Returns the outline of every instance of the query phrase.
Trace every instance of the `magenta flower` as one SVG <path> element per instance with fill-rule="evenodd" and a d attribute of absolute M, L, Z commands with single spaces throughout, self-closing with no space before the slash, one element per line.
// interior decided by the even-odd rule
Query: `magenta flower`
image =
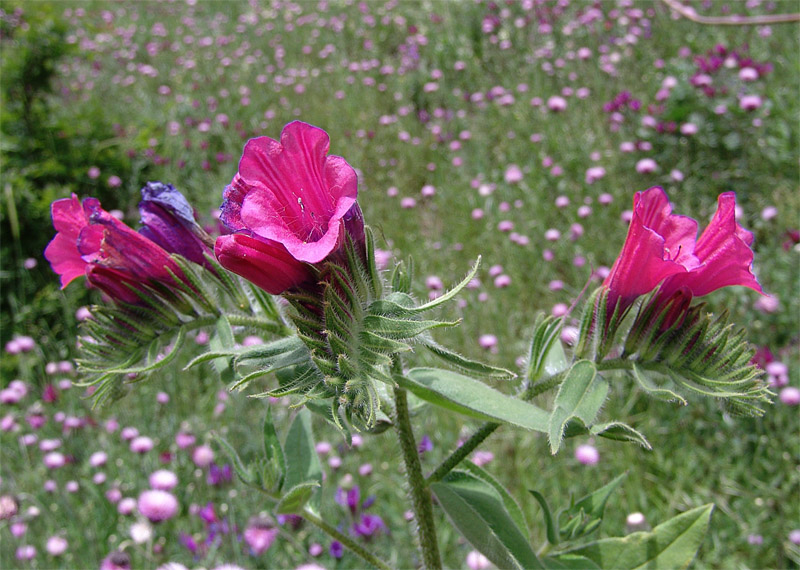
<path fill-rule="evenodd" d="M 690 218 L 673 214 L 666 193 L 658 186 L 635 195 L 633 214 L 627 237 L 620 254 L 603 284 L 609 291 L 609 313 L 620 302 L 620 310 L 625 310 L 638 297 L 651 291 L 663 281 L 659 297 L 667 299 L 680 290 L 690 296 L 703 296 L 722 287 L 742 284 L 761 293 L 761 288 L 751 270 L 753 255 L 750 245 L 753 239 L 752 234 L 739 226 L 734 217 L 735 194 L 731 192 L 720 194 L 718 201 L 718 209 L 709 225 L 697 240 L 697 222 Z"/>
<path fill-rule="evenodd" d="M 223 266 L 253 282 L 270 293 L 277 294 L 313 278 L 313 273 L 308 265 L 321 262 L 339 249 L 348 232 L 357 243 L 363 242 L 363 221 L 357 202 L 357 177 L 352 167 L 342 157 L 328 156 L 329 138 L 324 130 L 295 120 L 284 128 L 279 141 L 266 137 L 253 138 L 246 144 L 237 175 L 225 190 L 220 220 L 235 233 L 217 238 L 214 252 Z"/>
<path fill-rule="evenodd" d="M 94 198 L 85 198 L 81 203 L 74 193 L 71 198 L 54 201 L 52 205 L 52 214 L 54 226 L 58 233 L 45 250 L 45 256 L 55 272 L 60 274 L 62 289 L 79 276 L 86 275 L 90 285 L 99 289 L 115 300 L 136 304 L 140 299 L 132 289 L 141 289 L 142 285 L 154 286 L 158 283 L 172 288 L 175 284 L 173 275 L 182 276 L 182 272 L 164 249 L 146 237 L 133 230 L 102 209 L 99 201 Z"/>

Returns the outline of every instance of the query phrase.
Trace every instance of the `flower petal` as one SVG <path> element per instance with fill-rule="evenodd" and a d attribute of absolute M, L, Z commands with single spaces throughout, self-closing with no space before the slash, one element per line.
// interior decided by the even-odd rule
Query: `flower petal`
<path fill-rule="evenodd" d="M 718 196 L 718 208 L 708 227 L 704 230 L 697 242 L 695 253 L 703 264 L 686 275 L 676 276 L 665 282 L 664 287 L 670 291 L 684 286 L 689 288 L 695 296 L 703 296 L 722 287 L 738 285 L 748 287 L 763 294 L 763 290 L 752 272 L 751 268 L 754 256 L 750 246 L 753 240 L 752 234 L 740 226 L 735 219 L 735 194 L 731 191 Z"/>
<path fill-rule="evenodd" d="M 298 260 L 313 263 L 321 261 L 339 245 L 342 234 L 341 219 L 355 203 L 357 192 L 357 178 L 353 169 L 340 157 L 326 156 L 329 146 L 329 138 L 325 131 L 295 120 L 282 130 L 280 143 L 267 137 L 259 137 L 248 142 L 241 160 L 238 175 L 227 189 L 223 206 L 223 221 L 234 229 L 248 229 L 261 238 L 279 242 Z"/>
<path fill-rule="evenodd" d="M 244 233 L 237 233 L 218 237 L 215 244 L 215 253 L 221 265 L 227 269 L 243 277 L 271 294 L 279 294 L 293 287 L 313 279 L 314 275 L 306 264 L 298 261 L 280 244 L 262 240 Z"/>
<path fill-rule="evenodd" d="M 698 264 L 692 253 L 696 231 L 696 221 L 687 218 L 672 215 L 668 199 L 661 188 L 656 187 L 644 192 L 637 193 L 634 199 L 634 212 L 626 239 L 621 252 L 604 283 L 610 291 L 609 298 L 610 306 L 614 307 L 619 299 L 623 302 L 623 309 L 637 297 L 651 291 L 663 280 L 672 275 L 687 272 L 687 268 L 680 261 L 686 261 L 694 267 Z M 662 234 L 658 231 L 676 231 L 675 236 Z M 671 245 L 674 251 L 668 251 L 667 243 Z M 692 232 L 692 221 L 694 225 L 694 236 Z"/>

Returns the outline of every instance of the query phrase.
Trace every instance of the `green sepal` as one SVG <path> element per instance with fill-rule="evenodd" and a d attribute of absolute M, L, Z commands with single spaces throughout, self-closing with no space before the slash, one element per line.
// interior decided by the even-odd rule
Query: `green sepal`
<path fill-rule="evenodd" d="M 534 323 L 532 338 L 528 354 L 527 378 L 534 383 L 544 376 L 552 376 L 568 368 L 568 362 L 560 340 L 560 334 L 563 323 L 561 319 L 539 313 Z"/>
<path fill-rule="evenodd" d="M 663 401 L 676 402 L 684 406 L 689 403 L 680 395 L 675 392 L 655 383 L 652 379 L 651 375 L 640 369 L 634 361 L 631 372 L 633 377 L 641 388 L 650 396 Z"/>
<path fill-rule="evenodd" d="M 411 288 L 413 281 L 414 266 L 413 257 L 409 256 L 407 263 L 401 260 L 394 267 L 390 280 L 392 291 L 405 293 L 407 294 L 411 292 Z"/>

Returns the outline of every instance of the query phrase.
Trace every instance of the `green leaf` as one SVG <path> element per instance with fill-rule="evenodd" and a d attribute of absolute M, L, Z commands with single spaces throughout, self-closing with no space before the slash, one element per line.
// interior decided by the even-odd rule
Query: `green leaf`
<path fill-rule="evenodd" d="M 624 537 L 602 539 L 568 551 L 569 554 L 585 556 L 603 568 L 612 568 L 622 570 L 670 568 L 669 569 L 687 568 L 694 558 L 705 537 L 714 505 L 707 504 L 677 516 L 659 525 L 649 532 L 637 532 Z"/>
<path fill-rule="evenodd" d="M 526 536 L 522 534 L 507 511 L 500 495 L 492 485 L 469 473 L 461 471 L 453 471 L 440 481 L 430 485 L 432 491 L 453 524 L 470 543 L 500 568 L 544 568 L 532 549 Z"/>
<path fill-rule="evenodd" d="M 639 368 L 634 361 L 632 368 L 632 375 L 641 388 L 650 396 L 663 401 L 673 402 L 677 402 L 685 406 L 687 402 L 682 396 L 670 390 L 657 385 L 652 380 L 647 373 Z"/>
<path fill-rule="evenodd" d="M 311 412 L 304 409 L 298 413 L 289 429 L 283 449 L 285 450 L 286 474 L 284 481 L 284 487 L 290 489 L 304 483 L 313 482 L 322 483 L 322 470 L 315 447 L 311 425 Z M 316 494 L 316 503 L 319 503 L 319 494 Z M 314 509 L 318 511 L 318 504 L 313 504 Z"/>
<path fill-rule="evenodd" d="M 601 424 L 596 424 L 589 430 L 591 434 L 610 439 L 623 442 L 634 443 L 648 450 L 652 450 L 652 447 L 644 435 L 630 426 L 620 421 L 614 421 Z"/>
<path fill-rule="evenodd" d="M 563 554 L 546 558 L 542 561 L 545 567 L 549 570 L 600 570 L 602 569 L 591 560 L 583 556 L 571 554 Z"/>
<path fill-rule="evenodd" d="M 292 487 L 281 499 L 275 508 L 275 514 L 292 514 L 301 512 L 312 496 L 315 489 L 321 486 L 319 482 L 306 482 Z"/>
<path fill-rule="evenodd" d="M 550 416 L 548 432 L 551 450 L 554 455 L 559 450 L 566 426 L 570 419 L 578 418 L 587 426 L 591 426 L 596 416 L 607 397 L 609 385 L 603 378 L 597 375 L 595 366 L 591 361 L 583 360 L 574 364 L 563 381 L 556 396 L 554 408 Z"/>
<path fill-rule="evenodd" d="M 520 531 L 527 537 L 530 532 L 523 513 L 519 505 L 504 486 L 485 470 L 470 461 L 465 461 L 461 463 L 460 468 L 468 472 L 494 487 L 500 496 L 506 509 Z"/>
<path fill-rule="evenodd" d="M 218 443 L 230 460 L 233 465 L 234 471 L 241 480 L 247 484 L 253 484 L 255 481 L 255 477 L 251 469 L 245 465 L 232 445 L 225 439 L 217 433 L 212 433 L 212 438 Z"/>
<path fill-rule="evenodd" d="M 424 335 L 418 340 L 434 354 L 455 368 L 466 373 L 470 373 L 480 377 L 499 379 L 505 379 L 512 378 L 516 376 L 512 371 L 502 368 L 495 367 L 487 364 L 469 359 L 437 343 L 431 338 L 426 338 Z"/>
<path fill-rule="evenodd" d="M 266 464 L 267 468 L 275 469 L 275 481 L 274 485 L 277 489 L 281 489 L 286 468 L 285 457 L 278 438 L 272 418 L 272 409 L 270 405 L 267 405 L 263 427 L 263 442 Z"/>
<path fill-rule="evenodd" d="M 547 433 L 548 425 L 548 415 L 546 411 L 534 405 L 504 394 L 475 379 L 450 371 L 433 368 L 415 368 L 403 376 L 394 376 L 397 382 L 421 399 L 436 405 L 476 419 L 512 424 L 526 429 Z"/>
<path fill-rule="evenodd" d="M 529 490 L 529 492 L 538 502 L 542 510 L 545 521 L 547 539 L 552 545 L 557 545 L 559 541 L 559 536 L 558 521 L 552 516 L 551 511 L 545 497 L 538 491 L 534 490 Z"/>

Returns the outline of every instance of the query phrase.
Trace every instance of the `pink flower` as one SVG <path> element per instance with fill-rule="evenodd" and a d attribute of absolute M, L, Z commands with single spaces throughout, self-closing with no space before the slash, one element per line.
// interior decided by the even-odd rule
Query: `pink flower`
<path fill-rule="evenodd" d="M 243 534 L 244 539 L 255 556 L 259 556 L 265 552 L 271 547 L 278 535 L 279 529 L 266 520 L 257 518 L 250 522 Z"/>
<path fill-rule="evenodd" d="M 633 214 L 627 237 L 620 254 L 603 284 L 609 291 L 609 311 L 619 302 L 623 311 L 638 297 L 651 291 L 663 281 L 659 296 L 666 299 L 681 289 L 691 296 L 703 296 L 724 286 L 743 285 L 762 292 L 751 270 L 753 254 L 750 248 L 753 238 L 751 234 L 739 226 L 734 217 L 735 194 L 731 192 L 720 194 L 718 201 L 718 209 L 709 225 L 698 239 L 696 221 L 690 218 L 673 214 L 666 193 L 658 186 L 635 195 Z"/>
<path fill-rule="evenodd" d="M 277 294 L 313 278 L 313 273 L 307 265 L 321 262 L 341 246 L 348 232 L 357 243 L 363 242 L 363 221 L 357 202 L 357 177 L 352 167 L 342 157 L 328 156 L 329 138 L 324 130 L 295 120 L 284 128 L 279 141 L 266 137 L 251 139 L 246 145 L 239 166 L 239 171 L 225 191 L 220 220 L 235 233 L 217 238 L 214 252 L 223 266 L 253 282 L 272 294 Z"/>
<path fill-rule="evenodd" d="M 61 276 L 62 289 L 76 278 L 85 275 L 91 285 L 99 289 L 115 300 L 130 303 L 137 303 L 140 297 L 129 288 L 138 288 L 144 285 L 152 286 L 157 284 L 174 287 L 174 275 L 183 276 L 182 272 L 164 249 L 146 237 L 131 229 L 102 208 L 99 201 L 94 198 L 87 198 L 80 202 L 74 193 L 71 198 L 54 201 L 52 205 L 52 214 L 54 226 L 58 233 L 45 250 L 45 255 L 55 272 Z"/>
<path fill-rule="evenodd" d="M 177 498 L 168 492 L 160 490 L 148 490 L 141 493 L 138 500 L 138 510 L 147 519 L 154 523 L 163 521 L 173 517 L 178 513 L 179 505 Z"/>
<path fill-rule="evenodd" d="M 597 464 L 600 458 L 598 450 L 593 446 L 589 444 L 584 444 L 577 447 L 575 453 L 575 457 L 581 464 L 590 466 Z"/>
<path fill-rule="evenodd" d="M 761 106 L 763 102 L 760 96 L 756 95 L 745 95 L 740 98 L 739 106 L 743 110 L 748 111 L 752 111 L 757 109 Z"/>
<path fill-rule="evenodd" d="M 656 161 L 650 158 L 645 158 L 640 160 L 636 163 L 635 168 L 638 173 L 643 174 L 651 173 L 656 171 L 658 167 Z"/>

